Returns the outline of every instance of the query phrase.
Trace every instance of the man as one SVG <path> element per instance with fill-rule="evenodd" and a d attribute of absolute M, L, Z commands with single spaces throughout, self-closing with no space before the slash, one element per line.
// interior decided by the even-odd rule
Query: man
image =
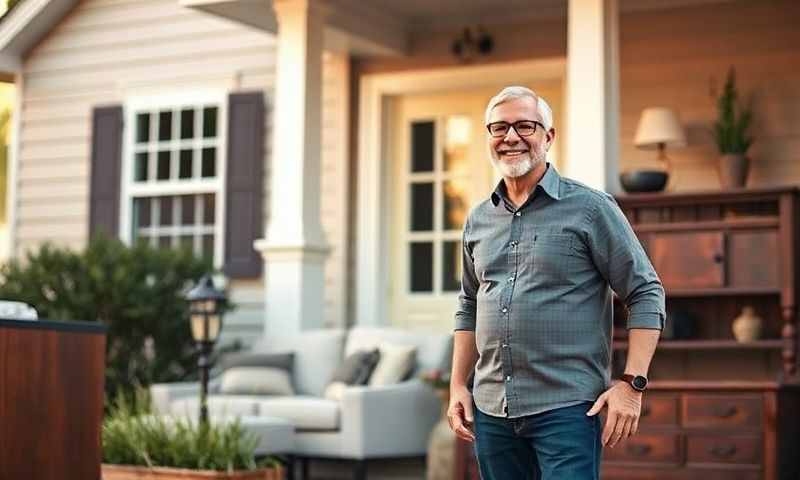
<path fill-rule="evenodd" d="M 448 417 L 452 429 L 464 440 L 473 441 L 483 480 L 539 479 L 544 480 L 598 479 L 602 446 L 613 447 L 637 431 L 647 372 L 665 319 L 664 291 L 661 282 L 613 196 L 560 176 L 545 157 L 555 138 L 552 113 L 546 101 L 525 87 L 508 87 L 490 100 L 486 112 L 490 159 L 503 178 L 489 198 L 472 210 L 464 226 L 462 290 L 457 310 Z M 628 307 L 629 345 L 624 380 L 610 385 L 613 289 Z M 597 414 L 607 406 L 606 422 L 603 427 Z M 474 372 L 472 390 L 467 380 Z"/>

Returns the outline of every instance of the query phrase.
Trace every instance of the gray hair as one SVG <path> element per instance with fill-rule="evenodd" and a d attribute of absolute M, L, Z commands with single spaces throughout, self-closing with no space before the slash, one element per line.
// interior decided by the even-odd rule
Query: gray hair
<path fill-rule="evenodd" d="M 511 100 L 523 98 L 531 98 L 537 101 L 537 109 L 541 116 L 546 129 L 552 128 L 553 122 L 553 114 L 551 109 L 547 102 L 540 96 L 530 89 L 522 86 L 509 86 L 502 90 L 490 100 L 487 106 L 485 114 L 485 123 L 489 123 L 490 116 L 493 109 L 500 104 L 504 103 Z"/>

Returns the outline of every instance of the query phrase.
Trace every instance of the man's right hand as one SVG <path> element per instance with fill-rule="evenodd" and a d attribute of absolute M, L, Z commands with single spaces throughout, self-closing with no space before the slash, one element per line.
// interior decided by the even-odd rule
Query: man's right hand
<path fill-rule="evenodd" d="M 473 404 L 472 395 L 466 387 L 456 387 L 451 390 L 449 405 L 447 413 L 448 420 L 450 427 L 460 439 L 470 442 L 475 441 L 475 436 L 473 427 L 474 423 Z"/>

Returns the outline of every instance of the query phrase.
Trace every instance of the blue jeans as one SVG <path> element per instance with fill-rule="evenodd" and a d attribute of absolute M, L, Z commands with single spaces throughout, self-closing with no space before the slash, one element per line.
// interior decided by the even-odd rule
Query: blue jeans
<path fill-rule="evenodd" d="M 537 414 L 513 419 L 493 417 L 481 412 L 475 407 L 475 450 L 482 480 L 598 480 L 601 454 L 601 421 L 598 415 L 588 417 L 584 414 L 591 408 L 593 402 L 584 402 L 577 405 L 555 409 Z"/>

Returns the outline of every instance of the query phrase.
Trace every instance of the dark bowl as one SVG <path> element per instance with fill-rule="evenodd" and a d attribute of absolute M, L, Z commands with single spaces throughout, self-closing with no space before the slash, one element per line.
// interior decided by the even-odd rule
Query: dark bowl
<path fill-rule="evenodd" d="M 625 191 L 630 193 L 651 192 L 655 192 L 663 190 L 668 180 L 668 173 L 664 171 L 642 170 L 626 171 L 620 175 L 620 181 Z"/>

